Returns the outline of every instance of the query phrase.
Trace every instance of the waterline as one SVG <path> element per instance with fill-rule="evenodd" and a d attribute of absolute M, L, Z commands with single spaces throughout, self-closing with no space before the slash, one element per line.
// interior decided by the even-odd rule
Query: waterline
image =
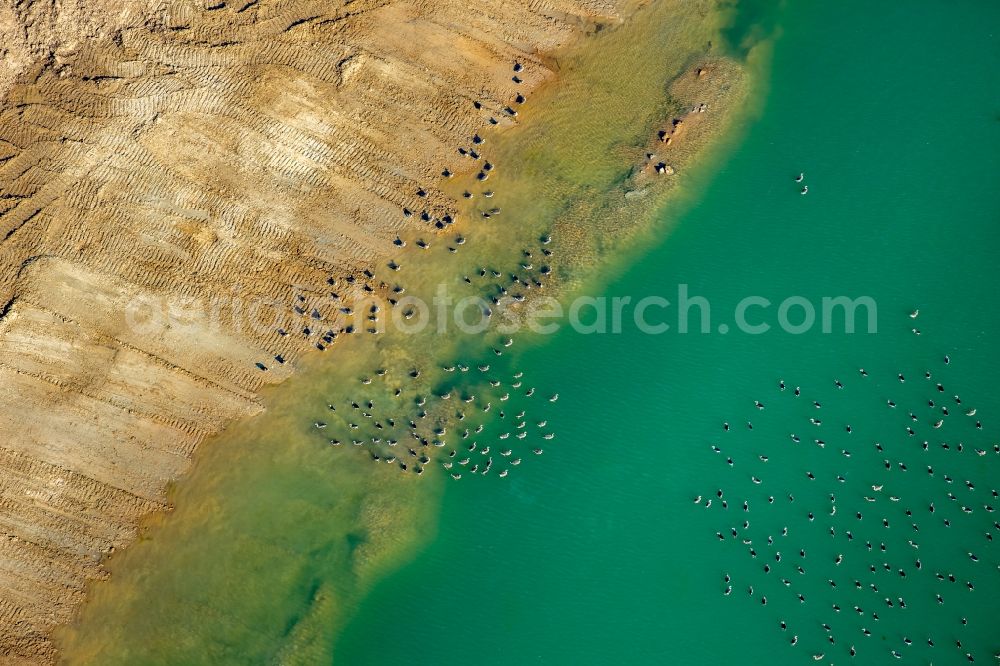
<path fill-rule="evenodd" d="M 111 560 L 112 581 L 96 585 L 79 623 L 62 634 L 67 662 L 128 663 L 169 659 L 191 663 L 332 659 L 334 633 L 377 577 L 410 557 L 437 530 L 437 500 L 445 485 L 515 483 L 547 445 L 549 411 L 558 408 L 556 387 L 517 366 L 519 351 L 509 352 L 499 337 L 439 335 L 431 328 L 405 335 L 389 326 L 377 331 L 391 308 L 373 312 L 331 302 L 329 292 L 356 276 L 331 276 L 338 284 L 314 285 L 288 295 L 300 318 L 286 328 L 265 316 L 259 324 L 283 328 L 274 335 L 300 335 L 337 353 L 298 361 L 298 371 L 286 384 L 266 394 L 267 412 L 253 421 L 237 424 L 199 451 L 194 472 L 171 492 L 176 511 L 150 529 L 143 540 Z M 455 254 L 436 243 L 425 255 L 392 257 L 403 268 L 377 267 L 369 287 L 392 291 L 395 279 L 405 280 L 406 294 L 432 300 L 434 286 L 447 282 L 455 290 L 467 289 L 460 277 L 478 265 L 517 266 L 523 249 L 534 248 L 544 233 L 552 234 L 558 253 L 550 292 L 570 294 L 606 260 L 640 234 L 644 220 L 679 187 L 746 97 L 741 65 L 705 52 L 719 26 L 709 4 L 656 3 L 641 11 L 634 22 L 601 32 L 584 48 L 561 60 L 567 72 L 561 82 L 537 94 L 519 126 L 503 137 L 487 137 L 499 172 L 489 178 L 504 214 L 484 219 L 478 196 L 454 227 L 471 241 Z M 689 113 L 696 94 L 712 94 L 710 110 L 690 121 L 687 135 L 675 141 L 676 180 L 632 179 L 633 171 L 652 177 L 653 162 L 643 156 L 659 125 Z M 160 319 L 213 316 L 213 305 L 140 303 L 133 312 L 137 324 L 161 325 Z M 318 319 L 299 296 L 327 298 Z M 329 309 L 358 311 L 361 322 L 340 326 L 346 314 Z M 615 243 L 598 236 L 602 225 L 614 226 Z M 283 363 L 266 357 L 258 362 L 270 372 Z M 405 252 L 413 252 L 419 238 L 407 238 Z M 578 109 L 600 107 L 602 113 L 581 115 Z M 521 419 L 508 427 L 502 413 Z M 712 70 L 707 80 L 694 72 Z"/>

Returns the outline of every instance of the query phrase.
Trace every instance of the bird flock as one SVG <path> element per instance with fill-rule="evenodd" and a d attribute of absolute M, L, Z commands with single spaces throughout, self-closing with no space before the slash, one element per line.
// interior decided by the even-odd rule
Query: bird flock
<path fill-rule="evenodd" d="M 312 426 L 323 435 L 329 445 L 355 447 L 365 452 L 374 463 L 393 465 L 402 472 L 421 475 L 433 466 L 441 466 L 454 480 L 493 473 L 504 479 L 529 455 L 542 455 L 546 444 L 556 437 L 548 427 L 548 419 L 539 415 L 546 405 L 556 402 L 559 394 L 540 395 L 538 389 L 525 381 L 524 373 L 495 370 L 489 362 L 470 363 L 455 361 L 436 369 L 436 376 L 445 376 L 428 391 L 428 382 L 418 382 L 424 372 L 417 367 L 402 373 L 392 373 L 380 368 L 370 377 L 361 377 L 358 390 L 341 403 L 327 403 L 327 414 L 315 421 Z M 331 437 L 325 434 L 332 430 L 338 434 Z"/>
<path fill-rule="evenodd" d="M 529 456 L 541 455 L 556 435 L 549 427 L 543 406 L 556 402 L 559 396 L 530 384 L 523 371 L 511 369 L 509 350 L 515 338 L 487 330 L 476 340 L 478 349 L 462 358 L 437 358 L 435 345 L 429 344 L 420 363 L 374 366 L 344 398 L 327 402 L 325 410 L 314 418 L 312 426 L 329 446 L 361 449 L 374 463 L 393 466 L 401 472 L 419 475 L 439 466 L 454 480 L 491 474 L 505 478 Z M 479 297 L 484 320 L 491 320 L 495 308 L 517 308 L 545 286 L 552 275 L 553 235 L 543 232 L 530 244 L 506 258 L 494 256 L 497 265 L 476 264 L 453 276 L 462 294 Z M 402 209 L 406 219 L 417 215 L 433 229 L 408 241 L 398 236 L 393 242 L 398 254 L 385 265 L 394 273 L 400 273 L 410 258 L 421 260 L 443 251 L 456 256 L 474 233 L 455 234 L 448 228 L 456 222 L 454 215 Z M 462 194 L 468 200 L 479 194 L 489 203 L 477 214 L 484 222 L 501 214 L 501 208 L 493 203 L 496 191 L 482 188 L 498 167 L 483 156 L 486 139 L 478 133 L 471 137 L 470 145 L 457 148 L 459 156 L 478 162 L 479 169 L 473 178 L 475 185 Z M 346 284 L 362 288 L 363 295 L 389 291 L 388 306 L 399 309 L 404 321 L 419 315 L 416 307 L 403 303 L 406 288 L 394 277 L 394 286 L 378 282 L 374 270 L 365 270 L 362 276 L 342 278 Z M 363 330 L 372 335 L 384 334 L 385 313 L 379 305 L 344 304 L 338 292 L 329 293 L 344 317 L 364 318 Z M 316 347 L 323 351 L 343 334 L 357 333 L 359 328 L 350 325 L 320 333 Z M 298 314 L 322 321 L 323 314 L 300 295 L 295 307 Z M 502 112 L 513 119 L 518 114 L 514 107 L 526 103 L 520 92 Z M 515 62 L 513 82 L 520 85 L 524 65 Z M 307 325 L 302 332 L 307 338 L 318 333 Z M 420 187 L 416 196 L 426 200 L 429 191 Z M 341 282 L 331 276 L 327 286 L 338 287 Z M 442 177 L 453 178 L 452 169 L 444 168 Z M 489 117 L 490 125 L 499 124 L 495 117 Z"/>
<path fill-rule="evenodd" d="M 998 501 L 996 462 L 1000 447 L 984 430 L 981 410 L 954 390 L 950 356 L 944 356 L 932 366 L 909 372 L 869 372 L 863 368 L 808 386 L 777 379 L 772 389 L 752 403 L 741 423 L 721 423 L 706 455 L 726 469 L 720 483 L 692 497 L 697 510 L 705 512 L 732 566 L 720 573 L 719 588 L 721 595 L 747 601 L 760 610 L 793 648 L 816 661 L 839 663 L 858 656 L 868 663 L 891 663 L 892 658 L 917 663 L 962 663 L 1000 660 L 993 618 L 981 608 L 998 609 L 998 562 L 994 542 L 1000 528 L 995 509 Z"/>
<path fill-rule="evenodd" d="M 328 277 L 323 287 L 305 288 L 306 293 L 295 293 L 291 304 L 292 322 L 275 328 L 285 350 L 272 350 L 271 358 L 253 363 L 260 372 L 268 372 L 275 364 L 284 365 L 298 342 L 304 341 L 323 352 L 345 335 L 363 331 L 375 335 L 384 333 L 384 313 L 381 306 L 369 303 L 384 294 L 390 307 L 397 307 L 407 290 L 395 274 L 389 280 L 376 275 L 376 267 L 370 267 L 355 274 Z M 506 297 L 515 303 L 527 301 L 526 291 L 542 288 L 553 272 L 548 258 L 553 256 L 551 233 L 545 233 L 540 237 L 539 248 L 524 247 L 514 270 L 479 265 L 459 276 L 468 285 L 477 283 L 484 296 L 497 305 Z M 414 250 L 427 251 L 434 247 L 443 247 L 454 256 L 470 239 L 462 233 L 451 235 L 457 214 L 432 204 L 429 187 L 416 187 L 414 194 L 426 206 L 418 212 L 406 206 L 401 207 L 403 219 L 417 218 L 427 225 L 426 232 L 411 239 L 412 247 L 399 235 L 392 241 L 398 255 L 386 262 L 385 267 L 394 274 L 404 269 L 404 258 L 415 259 L 420 255 Z M 484 220 L 500 215 L 503 210 L 492 202 L 497 193 L 490 189 L 482 189 L 498 167 L 484 156 L 486 138 L 478 131 L 470 137 L 469 145 L 456 148 L 457 154 L 476 163 L 475 185 L 464 191 L 462 198 L 472 200 L 478 192 L 487 202 L 483 209 L 474 211 Z M 518 115 L 516 108 L 528 102 L 524 94 L 518 93 L 494 115 L 490 115 L 482 101 L 472 101 L 477 110 L 486 111 L 488 125 L 500 125 L 497 114 L 515 122 Z M 511 80 L 517 86 L 523 84 L 524 63 L 514 62 Z M 445 166 L 440 174 L 445 180 L 456 176 L 451 168 Z M 411 319 L 416 313 L 408 307 L 403 319 Z M 487 307 L 483 315 L 492 317 L 492 309 Z M 488 281 L 490 289 L 482 289 Z"/>

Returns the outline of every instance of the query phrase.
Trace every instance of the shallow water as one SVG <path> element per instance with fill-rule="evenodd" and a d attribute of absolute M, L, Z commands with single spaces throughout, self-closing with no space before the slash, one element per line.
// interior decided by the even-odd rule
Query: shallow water
<path fill-rule="evenodd" d="M 766 17 L 780 31 L 763 115 L 709 183 L 697 208 L 662 223 L 675 229 L 603 290 L 608 295 L 662 294 L 675 301 L 679 282 L 710 301 L 715 323 L 733 324 L 732 309 L 744 296 L 761 295 L 775 302 L 769 314 L 756 309 L 754 317 L 776 324 L 776 305 L 788 296 L 871 296 L 878 304 L 878 333 L 664 334 L 580 335 L 566 331 L 523 353 L 518 363 L 563 392 L 550 420 L 560 436 L 547 450 L 547 460 L 505 483 L 447 485 L 437 537 L 415 560 L 379 583 L 354 615 L 336 646 L 343 663 L 795 663 L 823 653 L 822 663 L 893 664 L 892 649 L 907 663 L 965 664 L 967 651 L 983 664 L 997 651 L 998 560 L 991 490 L 997 487 L 998 329 L 996 298 L 999 194 L 994 182 L 1000 153 L 998 7 L 979 3 L 892 3 L 876 8 L 850 3 L 793 3 Z M 695 496 L 713 497 L 722 488 L 730 509 L 694 505 Z M 801 197 L 791 176 L 805 170 L 810 195 Z M 944 404 L 951 410 L 940 430 L 933 427 Z M 800 547 L 806 549 L 805 574 L 797 574 Z M 726 572 L 732 576 L 733 595 L 723 596 Z M 831 517 L 831 491 L 839 510 Z"/>

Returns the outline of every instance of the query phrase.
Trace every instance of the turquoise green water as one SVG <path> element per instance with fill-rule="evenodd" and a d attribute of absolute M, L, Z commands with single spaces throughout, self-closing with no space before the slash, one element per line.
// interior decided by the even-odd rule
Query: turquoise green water
<path fill-rule="evenodd" d="M 1000 144 L 1000 5 L 970 2 L 866 3 L 792 3 L 765 18 L 780 31 L 764 114 L 707 183 L 703 201 L 605 290 L 608 295 L 662 294 L 673 300 L 680 282 L 711 302 L 714 321 L 732 323 L 733 307 L 744 296 L 761 295 L 777 303 L 789 296 L 871 296 L 878 303 L 878 334 L 702 334 L 647 336 L 628 328 L 620 335 L 584 336 L 566 331 L 520 354 L 517 362 L 563 395 L 549 418 L 559 434 L 543 461 L 507 481 L 447 485 L 436 538 L 415 560 L 381 582 L 356 610 L 336 645 L 341 664 L 585 663 L 769 664 L 806 662 L 847 663 L 849 647 L 858 649 L 854 663 L 894 663 L 892 649 L 907 663 L 966 664 L 966 651 L 985 664 L 999 647 L 994 618 L 1000 609 L 996 545 L 985 538 L 997 516 L 984 510 L 1000 477 L 992 447 L 999 440 L 997 254 L 1000 249 L 1000 190 L 995 186 Z M 804 170 L 811 192 L 803 198 L 790 176 Z M 742 20 L 755 24 L 769 8 L 752 6 Z M 943 404 L 951 410 L 940 430 L 932 428 Z M 711 510 L 691 502 L 696 495 L 716 498 Z M 723 596 L 725 572 L 732 576 L 733 595 Z M 730 507 L 722 510 L 715 490 L 723 488 Z"/>

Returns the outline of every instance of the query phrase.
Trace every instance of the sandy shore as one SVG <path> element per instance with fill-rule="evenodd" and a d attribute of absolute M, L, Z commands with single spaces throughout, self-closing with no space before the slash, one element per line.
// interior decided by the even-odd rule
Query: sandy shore
<path fill-rule="evenodd" d="M 300 355 L 315 348 L 322 331 L 338 328 L 338 309 L 314 313 L 311 336 L 282 334 L 277 326 L 248 326 L 247 303 L 274 304 L 291 319 L 299 294 L 326 295 L 332 277 L 345 301 L 361 286 L 343 283 L 389 252 L 397 232 L 430 226 L 456 209 L 436 186 L 445 167 L 458 174 L 473 168 L 455 153 L 492 117 L 508 125 L 503 109 L 514 95 L 553 77 L 541 55 L 566 43 L 593 21 L 615 21 L 616 3 L 594 0 L 350 3 L 286 0 L 169 3 L 169 10 L 96 1 L 63 4 L 57 12 L 39 1 L 0 7 L 0 263 L 0 429 L 5 443 L 0 447 L 0 649 L 4 663 L 41 663 L 56 659 L 49 632 L 72 618 L 88 580 L 106 577 L 102 557 L 130 543 L 141 515 L 165 508 L 165 485 L 187 470 L 194 447 L 229 421 L 259 412 L 258 390 L 286 378 Z M 171 312 L 184 326 L 165 326 L 149 312 Z M 520 85 L 511 79 L 514 62 L 523 63 Z"/>

